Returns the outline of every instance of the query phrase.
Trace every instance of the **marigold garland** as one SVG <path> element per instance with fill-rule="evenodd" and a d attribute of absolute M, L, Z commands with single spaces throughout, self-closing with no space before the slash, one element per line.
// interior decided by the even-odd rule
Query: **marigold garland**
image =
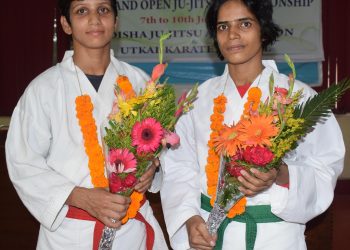
<path fill-rule="evenodd" d="M 212 131 L 211 130 L 210 138 L 208 142 L 208 153 L 206 169 L 207 183 L 207 193 L 211 198 L 210 202 L 213 207 L 215 201 L 216 195 L 216 190 L 218 179 L 218 175 L 220 160 L 220 156 L 215 152 L 214 145 L 214 139 L 218 136 L 219 132 L 223 127 L 224 117 L 224 113 L 226 109 L 227 98 L 222 94 L 214 99 L 213 113 L 210 118 L 211 123 L 210 127 Z M 237 203 L 231 208 L 227 216 L 227 217 L 232 218 L 236 215 L 241 214 L 245 211 L 246 198 L 244 197 Z"/>
<path fill-rule="evenodd" d="M 249 89 L 248 94 L 247 101 L 244 106 L 243 117 L 246 118 L 250 116 L 250 112 L 253 111 L 253 112 L 257 110 L 259 108 L 260 100 L 262 93 L 259 87 L 253 87 Z"/>
<path fill-rule="evenodd" d="M 143 194 L 136 191 L 135 191 L 131 194 L 130 199 L 131 197 L 131 202 L 124 218 L 121 220 L 122 224 L 125 224 L 128 220 L 130 218 L 134 218 L 139 210 L 141 206 L 141 203 L 144 197 L 144 195 Z"/>
<path fill-rule="evenodd" d="M 101 147 L 99 143 L 96 131 L 96 127 L 92 112 L 93 110 L 93 105 L 90 96 L 86 95 L 82 95 L 77 97 L 75 101 L 76 103 L 76 113 L 82 133 L 84 141 L 85 152 L 88 156 L 88 164 L 90 172 L 91 180 L 94 187 L 108 187 L 108 182 L 104 174 L 104 158 Z"/>
<path fill-rule="evenodd" d="M 91 99 L 89 95 L 83 95 L 77 97 L 75 101 L 76 105 L 76 115 L 78 119 L 82 134 L 83 135 L 85 151 L 89 159 L 88 164 L 90 172 L 91 180 L 94 187 L 98 187 L 103 188 L 108 187 L 108 181 L 104 174 L 104 158 L 101 147 L 99 143 L 96 131 L 97 127 L 92 113 L 93 109 L 93 105 Z M 143 194 L 134 191 L 131 196 L 131 203 L 127 211 L 126 216 L 122 219 L 122 223 L 125 224 L 129 218 L 134 218 L 140 208 L 143 198 Z"/>

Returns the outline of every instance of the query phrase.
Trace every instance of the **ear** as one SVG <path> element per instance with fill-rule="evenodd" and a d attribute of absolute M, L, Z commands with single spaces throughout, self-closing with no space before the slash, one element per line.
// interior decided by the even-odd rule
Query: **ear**
<path fill-rule="evenodd" d="M 61 25 L 63 29 L 66 34 L 70 35 L 72 34 L 72 30 L 70 25 L 67 20 L 65 16 L 61 16 L 60 20 L 61 24 Z"/>

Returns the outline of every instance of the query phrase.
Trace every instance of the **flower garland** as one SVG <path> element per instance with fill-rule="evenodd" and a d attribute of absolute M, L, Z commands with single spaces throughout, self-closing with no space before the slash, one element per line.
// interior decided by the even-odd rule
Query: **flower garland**
<path fill-rule="evenodd" d="M 125 224 L 128 220 L 130 218 L 134 218 L 139 210 L 141 206 L 141 203 L 144 198 L 144 196 L 143 194 L 136 191 L 135 191 L 131 194 L 130 199 L 131 197 L 131 202 L 125 216 L 122 220 L 122 224 Z"/>
<path fill-rule="evenodd" d="M 79 123 L 83 135 L 85 151 L 89 159 L 88 164 L 90 172 L 92 183 L 95 187 L 108 187 L 108 182 L 104 174 L 104 158 L 101 147 L 99 144 L 97 136 L 96 129 L 95 121 L 92 114 L 93 106 L 90 96 L 86 95 L 82 95 L 77 97 L 75 101 L 76 103 L 76 115 L 79 121 Z"/>
<path fill-rule="evenodd" d="M 218 179 L 218 174 L 220 162 L 220 157 L 215 151 L 214 143 L 214 139 L 219 135 L 219 131 L 223 128 L 224 117 L 224 113 L 226 109 L 227 98 L 222 94 L 217 97 L 214 100 L 213 114 L 210 116 L 211 123 L 210 127 L 212 131 L 211 130 L 210 138 L 208 142 L 209 150 L 208 148 L 208 153 L 206 169 L 207 183 L 207 193 L 211 198 L 210 202 L 213 207 L 213 203 L 214 204 L 216 196 L 216 190 Z M 236 215 L 241 214 L 245 211 L 246 198 L 244 197 L 237 203 L 231 208 L 227 216 L 227 217 L 232 218 Z"/>
<path fill-rule="evenodd" d="M 89 160 L 88 164 L 90 172 L 91 180 L 94 187 L 103 188 L 108 187 L 108 181 L 104 174 L 104 158 L 101 147 L 98 141 L 96 130 L 97 129 L 96 125 L 95 120 L 92 113 L 93 109 L 93 105 L 91 99 L 89 95 L 83 95 L 76 97 L 75 104 L 76 102 L 76 113 L 83 136 L 84 142 L 85 151 L 87 155 Z M 122 223 L 125 224 L 129 218 L 134 218 L 136 215 L 141 205 L 141 201 L 143 200 L 143 194 L 135 191 L 131 195 L 131 203 L 124 218 L 122 219 Z"/>
<path fill-rule="evenodd" d="M 260 99 L 262 95 L 261 89 L 257 87 L 253 87 L 249 89 L 248 94 L 247 101 L 244 105 L 244 110 L 242 116 L 242 118 L 247 118 L 250 116 L 250 112 L 255 112 L 258 110 L 260 102 Z"/>

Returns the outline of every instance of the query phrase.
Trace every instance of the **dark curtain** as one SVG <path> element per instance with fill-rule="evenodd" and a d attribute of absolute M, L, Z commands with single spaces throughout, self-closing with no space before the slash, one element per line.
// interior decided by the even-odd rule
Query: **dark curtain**
<path fill-rule="evenodd" d="M 350 17 L 349 13 L 350 9 L 350 0 L 328 0 L 322 1 L 323 21 L 323 37 L 325 56 L 325 60 L 323 64 L 323 84 L 322 88 L 326 88 L 327 84 L 327 75 L 328 59 L 330 62 L 330 82 L 334 84 L 336 76 L 336 61 L 338 58 L 338 79 L 339 81 L 345 78 L 350 78 Z M 343 98 L 341 102 L 338 103 L 338 109 L 334 112 L 341 113 L 350 112 L 350 90 Z"/>
<path fill-rule="evenodd" d="M 2 9 L 0 17 L 0 28 L 1 32 L 0 47 L 1 54 L 0 55 L 0 116 L 10 116 L 18 100 L 31 80 L 46 69 L 52 66 L 53 42 L 53 27 L 55 12 L 56 0 L 38 0 L 36 1 L 2 1 Z M 58 57 L 62 58 L 63 52 L 69 45 L 69 40 L 62 33 L 59 27 L 58 53 Z"/>

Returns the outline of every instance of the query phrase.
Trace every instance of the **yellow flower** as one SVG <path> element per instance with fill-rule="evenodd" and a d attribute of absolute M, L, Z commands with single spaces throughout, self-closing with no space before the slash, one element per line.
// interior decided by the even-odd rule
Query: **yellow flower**
<path fill-rule="evenodd" d="M 130 114 L 133 110 L 133 106 L 131 105 L 127 102 L 122 101 L 124 102 L 119 102 L 119 108 L 121 112 L 123 117 L 126 117 L 130 115 Z"/>
<path fill-rule="evenodd" d="M 145 95 L 154 95 L 156 92 L 156 84 L 154 82 L 150 82 L 147 86 L 146 88 Z"/>
<path fill-rule="evenodd" d="M 116 115 L 111 118 L 116 121 L 118 123 L 122 122 L 121 121 L 121 116 L 119 111 L 117 114 L 114 114 Z"/>
<path fill-rule="evenodd" d="M 159 104 L 160 104 L 161 100 L 159 99 L 154 99 L 156 100 L 152 100 L 150 103 L 150 106 L 155 106 Z"/>

